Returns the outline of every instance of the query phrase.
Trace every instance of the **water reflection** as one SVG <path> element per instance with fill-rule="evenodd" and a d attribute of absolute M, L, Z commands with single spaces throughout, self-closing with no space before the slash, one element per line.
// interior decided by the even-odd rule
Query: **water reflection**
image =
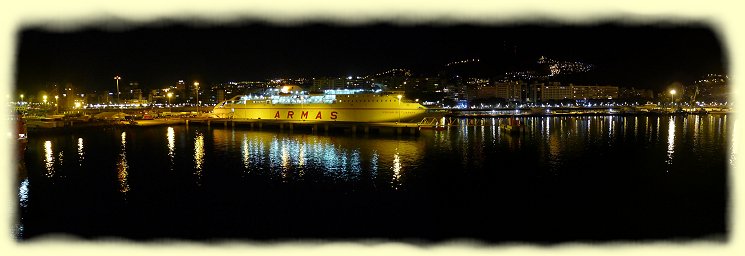
<path fill-rule="evenodd" d="M 288 170 L 290 162 L 289 150 L 288 145 L 289 144 L 287 139 L 283 139 L 281 142 L 280 156 L 281 160 L 281 164 L 283 172 L 284 176 Z M 293 146 L 297 147 L 297 143 L 292 145 Z"/>
<path fill-rule="evenodd" d="M 168 127 L 167 130 L 167 140 L 168 154 L 170 162 L 170 167 L 172 171 L 174 165 L 175 147 L 175 135 L 174 128 L 172 127 Z"/>
<path fill-rule="evenodd" d="M 77 146 L 78 160 L 79 166 L 82 166 L 82 164 L 84 160 L 83 142 L 83 138 L 78 138 L 77 142 Z"/>
<path fill-rule="evenodd" d="M 250 157 L 249 144 L 248 139 L 246 134 L 244 134 L 241 143 L 241 149 L 242 161 L 244 168 L 248 169 L 250 161 L 249 162 Z"/>
<path fill-rule="evenodd" d="M 393 186 L 391 186 L 395 189 L 398 189 L 401 184 L 400 182 L 401 174 L 401 163 L 400 158 L 398 153 L 397 151 L 394 155 L 392 168 L 393 172 Z"/>
<path fill-rule="evenodd" d="M 28 192 L 29 192 L 28 188 L 29 182 L 28 178 L 25 178 L 20 184 L 18 193 L 19 203 L 22 208 L 24 208 L 28 206 Z"/>
<path fill-rule="evenodd" d="M 58 159 L 59 165 L 63 165 L 64 161 L 63 162 L 64 158 L 64 153 L 61 149 L 58 154 Z"/>
<path fill-rule="evenodd" d="M 370 159 L 370 170 L 372 178 L 377 176 L 378 165 L 379 155 L 377 151 L 378 150 L 373 150 Z"/>
<path fill-rule="evenodd" d="M 201 186 L 201 181 L 203 168 L 204 158 L 205 153 L 204 148 L 204 135 L 201 133 L 197 133 L 194 144 L 194 151 L 195 174 L 197 177 L 197 184 Z"/>
<path fill-rule="evenodd" d="M 117 175 L 120 187 L 119 190 L 120 192 L 125 193 L 129 191 L 130 187 L 128 183 L 128 171 L 129 167 L 127 162 L 126 151 L 126 132 L 121 132 L 121 149 L 117 165 Z"/>
<path fill-rule="evenodd" d="M 52 149 L 52 142 L 50 141 L 45 141 L 44 145 L 44 149 L 45 155 L 44 162 L 46 171 L 45 176 L 49 178 L 53 177 L 55 173 L 54 165 L 54 161 L 55 161 Z"/>
<path fill-rule="evenodd" d="M 311 179 L 329 179 L 346 182 L 359 182 L 367 171 L 365 177 L 374 178 L 379 174 L 388 176 L 397 171 L 396 177 L 401 177 L 401 167 L 406 163 L 419 161 L 422 157 L 424 143 L 420 141 L 403 141 L 391 139 L 336 137 L 296 134 L 278 134 L 270 132 L 259 132 L 235 130 L 237 141 L 234 147 L 228 147 L 226 152 L 222 150 L 223 146 L 232 144 L 230 136 L 224 136 L 232 130 L 212 129 L 212 138 L 218 155 L 227 154 L 226 159 L 234 159 L 236 164 L 244 167 L 245 173 L 254 172 L 254 175 L 275 177 L 284 182 L 305 180 L 309 174 Z"/>
<path fill-rule="evenodd" d="M 667 155 L 666 163 L 669 165 L 673 164 L 672 163 L 675 143 L 675 122 L 673 118 L 674 117 L 670 117 L 668 124 L 668 128 Z"/>
<path fill-rule="evenodd" d="M 26 177 L 21 183 L 18 189 L 18 193 L 19 205 L 22 212 L 27 209 L 29 202 L 28 203 L 29 194 L 28 196 L 29 190 L 29 181 Z M 24 223 L 25 223 L 23 214 L 21 214 L 19 221 L 15 225 L 14 236 L 18 239 L 23 238 L 25 229 Z"/>
<path fill-rule="evenodd" d="M 299 146 L 299 154 L 297 160 L 298 158 L 298 166 L 301 167 L 305 165 L 305 157 L 306 159 L 305 153 L 307 146 L 307 144 L 303 143 L 303 144 Z"/>

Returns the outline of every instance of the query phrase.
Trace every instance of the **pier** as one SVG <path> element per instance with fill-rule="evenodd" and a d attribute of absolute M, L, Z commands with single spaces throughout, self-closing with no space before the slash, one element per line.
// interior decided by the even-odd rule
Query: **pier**
<path fill-rule="evenodd" d="M 309 132 L 314 134 L 319 133 L 339 132 L 355 134 L 377 134 L 382 133 L 386 134 L 409 135 L 419 135 L 420 129 L 423 125 L 419 123 L 403 122 L 353 122 L 331 121 L 306 121 L 284 120 L 248 119 L 208 118 L 185 118 L 181 119 L 169 119 L 172 121 L 152 120 L 139 120 L 133 125 L 142 126 L 169 124 L 177 124 L 211 126 L 234 127 L 246 127 L 256 130 L 273 130 L 294 132 L 299 131 Z"/>

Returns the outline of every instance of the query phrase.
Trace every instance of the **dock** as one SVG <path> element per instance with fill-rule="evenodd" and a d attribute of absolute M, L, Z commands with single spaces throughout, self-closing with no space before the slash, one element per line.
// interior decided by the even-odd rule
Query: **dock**
<path fill-rule="evenodd" d="M 374 123 L 352 122 L 328 121 L 311 121 L 279 120 L 251 119 L 226 119 L 204 118 L 188 118 L 184 120 L 185 125 L 199 125 L 231 127 L 247 127 L 258 130 L 269 129 L 292 132 L 299 131 L 309 131 L 314 134 L 321 132 L 325 133 L 332 132 L 349 132 L 353 134 L 390 133 L 399 134 L 419 135 L 419 123 L 389 122 L 378 122 Z"/>
<path fill-rule="evenodd" d="M 312 133 L 347 132 L 354 134 L 373 134 L 382 133 L 402 135 L 419 135 L 421 127 L 426 126 L 420 123 L 404 122 L 355 122 L 331 121 L 280 120 L 254 119 L 207 118 L 191 117 L 193 118 L 164 119 L 146 120 L 137 120 L 135 126 L 172 125 L 182 124 L 187 126 L 194 125 L 198 125 L 212 127 L 218 126 L 227 127 L 241 127 L 259 130 L 274 130 L 294 132 L 297 131 L 304 131 Z"/>

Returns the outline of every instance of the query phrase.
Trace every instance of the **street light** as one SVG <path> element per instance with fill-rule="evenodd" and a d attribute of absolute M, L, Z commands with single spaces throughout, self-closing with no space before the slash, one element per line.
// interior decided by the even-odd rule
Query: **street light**
<path fill-rule="evenodd" d="M 117 92 L 117 104 L 121 103 L 119 101 L 119 93 L 120 95 L 119 90 L 119 80 L 122 78 L 118 75 L 113 78 L 116 80 Z"/>
<path fill-rule="evenodd" d="M 397 95 L 398 101 L 398 119 L 397 124 L 400 123 L 401 112 L 400 108 L 401 104 L 402 95 L 398 94 L 400 95 Z"/>
<path fill-rule="evenodd" d="M 58 97 L 59 99 L 58 95 L 55 95 L 55 105 L 56 109 L 55 114 L 58 114 Z"/>
<path fill-rule="evenodd" d="M 196 89 L 196 98 L 197 104 L 197 108 L 196 111 L 198 116 L 199 114 L 199 98 L 198 100 L 199 92 L 199 82 L 194 82 L 194 85 Z"/>
<path fill-rule="evenodd" d="M 47 95 L 43 95 L 43 102 L 45 106 L 47 102 Z"/>
<path fill-rule="evenodd" d="M 23 100 L 24 96 L 22 93 L 20 96 L 21 101 L 21 105 L 23 105 Z"/>
<path fill-rule="evenodd" d="M 674 104 L 674 95 L 676 94 L 676 90 L 675 89 L 671 89 L 670 91 L 671 97 L 671 109 Z"/>
<path fill-rule="evenodd" d="M 173 94 L 169 92 L 170 93 L 167 93 L 168 100 L 169 112 L 171 112 L 171 105 L 170 100 Z"/>

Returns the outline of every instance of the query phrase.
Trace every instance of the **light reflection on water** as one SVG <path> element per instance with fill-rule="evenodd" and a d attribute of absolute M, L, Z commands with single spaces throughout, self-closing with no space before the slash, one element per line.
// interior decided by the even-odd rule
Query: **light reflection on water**
<path fill-rule="evenodd" d="M 249 144 L 248 139 L 246 134 L 243 134 L 243 137 L 241 141 L 241 151 L 243 166 L 246 170 L 247 168 L 248 170 L 250 161 L 249 162 L 250 157 Z"/>
<path fill-rule="evenodd" d="M 79 166 L 82 166 L 82 164 L 84 160 L 84 153 L 83 148 L 84 150 L 83 138 L 78 138 L 78 142 L 77 147 L 78 151 L 78 160 Z"/>
<path fill-rule="evenodd" d="M 394 156 L 392 168 L 393 170 L 393 188 L 398 190 L 398 186 L 400 186 L 401 173 L 402 171 L 400 158 L 398 153 L 397 152 Z"/>
<path fill-rule="evenodd" d="M 54 176 L 55 172 L 54 163 L 54 155 L 52 149 L 52 142 L 50 141 L 45 141 L 44 146 L 44 156 L 45 154 L 44 162 L 46 171 L 45 176 L 50 178 Z"/>
<path fill-rule="evenodd" d="M 167 144 L 169 160 L 170 162 L 170 167 L 172 171 L 174 165 L 175 149 L 175 135 L 174 128 L 172 127 L 168 127 L 166 137 L 167 135 Z"/>
<path fill-rule="evenodd" d="M 205 151 L 204 148 L 204 137 L 202 133 L 198 132 L 195 138 L 194 147 L 194 154 L 195 174 L 197 177 L 197 184 L 201 186 L 201 181 L 203 169 Z"/>
<path fill-rule="evenodd" d="M 29 204 L 29 179 L 25 178 L 20 184 L 18 190 L 18 198 L 19 202 L 20 210 L 23 211 L 27 209 Z M 15 224 L 14 235 L 15 238 L 18 239 L 22 238 L 24 234 L 24 218 L 22 214 L 21 214 L 19 222 Z"/>
<path fill-rule="evenodd" d="M 19 203 L 22 208 L 24 208 L 28 206 L 28 192 L 29 192 L 28 188 L 29 182 L 28 178 L 25 178 L 20 184 L 18 193 Z"/>
<path fill-rule="evenodd" d="M 223 146 L 233 144 L 230 136 L 222 136 L 232 130 L 212 129 L 212 136 L 217 154 L 222 155 L 229 159 L 234 149 L 239 152 L 237 159 L 246 172 L 258 172 L 264 174 L 273 174 L 282 181 L 299 180 L 310 173 L 314 179 L 328 179 L 349 182 L 360 181 L 364 171 L 372 180 L 378 175 L 398 175 L 396 179 L 400 179 L 404 162 L 415 162 L 422 158 L 424 143 L 419 140 L 400 141 L 393 139 L 367 139 L 361 138 L 320 136 L 304 134 L 277 134 L 273 132 L 263 132 L 240 130 L 234 130 L 240 140 L 236 149 L 228 147 L 227 151 L 220 150 Z"/>
<path fill-rule="evenodd" d="M 290 183 L 307 181 L 318 182 L 371 182 L 394 189 L 405 188 L 409 175 L 422 175 L 421 165 L 430 168 L 446 166 L 457 172 L 494 168 L 499 169 L 505 163 L 513 163 L 521 168 L 537 168 L 542 172 L 560 175 L 584 155 L 600 153 L 617 152 L 622 145 L 639 145 L 644 154 L 629 154 L 635 157 L 650 155 L 659 157 L 653 158 L 663 170 L 672 170 L 691 154 L 696 153 L 695 158 L 704 158 L 699 155 L 716 150 L 726 139 L 726 116 L 709 116 L 670 117 L 518 117 L 526 126 L 525 132 L 519 135 L 504 134 L 497 125 L 505 118 L 490 118 L 473 121 L 466 119 L 453 120 L 459 127 L 449 127 L 442 131 L 423 131 L 419 137 L 395 137 L 297 134 L 245 129 L 214 127 L 204 132 L 194 128 L 167 127 L 165 135 L 162 128 L 151 128 L 159 134 L 154 139 L 140 130 L 119 132 L 121 148 L 114 152 L 120 193 L 127 193 L 130 189 L 129 171 L 139 171 L 138 166 L 153 166 L 139 163 L 144 156 L 160 152 L 154 159 L 163 159 L 162 169 L 169 169 L 189 167 L 197 179 L 196 185 L 203 185 L 203 176 L 225 171 L 218 169 L 236 170 L 245 178 L 263 178 Z M 49 178 L 62 174 L 61 168 L 72 168 L 62 161 L 63 149 L 77 149 L 77 163 L 73 160 L 75 168 L 90 166 L 87 162 L 94 161 L 100 150 L 96 146 L 97 140 L 86 137 L 69 136 L 67 140 L 55 139 L 40 139 L 39 146 L 40 173 Z M 138 135 L 128 140 L 147 141 L 159 141 L 153 151 L 127 150 L 127 137 L 133 132 Z M 663 140 L 665 133 L 658 128 L 667 126 L 667 139 Z M 177 152 L 189 152 L 177 158 Z M 177 135 L 182 142 L 176 143 Z"/>
<path fill-rule="evenodd" d="M 126 145 L 126 132 L 121 132 L 121 149 L 117 165 L 117 175 L 119 183 L 119 191 L 123 193 L 129 192 L 130 187 L 128 181 L 128 177 L 129 173 L 128 172 L 129 166 L 127 162 Z"/>
<path fill-rule="evenodd" d="M 673 161 L 673 157 L 675 144 L 675 121 L 673 117 L 670 117 L 668 123 L 668 130 L 667 151 L 667 157 L 666 164 L 671 165 Z"/>

